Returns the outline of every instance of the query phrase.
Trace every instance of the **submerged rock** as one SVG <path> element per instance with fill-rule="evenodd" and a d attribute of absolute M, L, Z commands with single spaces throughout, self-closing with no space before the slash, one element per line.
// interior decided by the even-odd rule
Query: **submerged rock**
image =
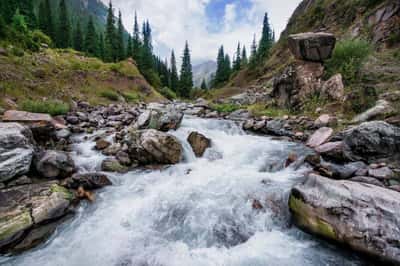
<path fill-rule="evenodd" d="M 192 148 L 193 152 L 195 153 L 196 157 L 202 157 L 207 148 L 211 147 L 211 140 L 203 135 L 197 132 L 191 132 L 187 139 Z"/>
<path fill-rule="evenodd" d="M 0 182 L 4 182 L 25 174 L 29 171 L 34 152 L 33 147 L 33 140 L 31 131 L 27 128 L 17 123 L 0 123 Z"/>
<path fill-rule="evenodd" d="M 140 165 L 157 164 L 175 164 L 179 162 L 182 156 L 183 149 L 181 144 L 176 137 L 172 136 L 172 135 L 155 130 L 150 129 L 148 130 L 133 130 L 126 136 L 125 141 L 128 147 L 128 153 L 132 161 L 137 161 Z"/>
<path fill-rule="evenodd" d="M 400 232 L 398 228 L 400 221 L 400 193 L 365 183 L 360 183 L 348 181 L 337 181 L 311 174 L 304 183 L 296 186 L 292 189 L 289 201 L 289 206 L 296 225 L 308 232 L 312 233 L 342 244 L 346 244 L 353 249 L 395 264 L 400 264 L 400 247 L 398 243 Z"/>

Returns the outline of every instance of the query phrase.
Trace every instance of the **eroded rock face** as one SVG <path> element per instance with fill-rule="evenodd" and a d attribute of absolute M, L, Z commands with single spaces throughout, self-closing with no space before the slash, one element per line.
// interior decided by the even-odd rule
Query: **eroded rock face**
<path fill-rule="evenodd" d="M 400 234 L 398 227 L 400 223 L 400 193 L 365 183 L 360 183 L 349 181 L 337 181 L 328 179 L 324 177 L 311 174 L 304 183 L 296 186 L 292 189 L 289 201 L 289 206 L 296 225 L 306 231 L 349 246 L 354 250 L 365 253 L 396 264 L 400 264 L 400 248 L 398 241 Z"/>
<path fill-rule="evenodd" d="M 35 184 L 15 187 L 0 191 L 0 252 L 8 252 L 24 238 L 25 233 L 34 228 L 40 227 L 43 223 L 57 219 L 63 216 L 69 211 L 69 207 L 73 198 L 73 194 L 66 189 L 53 182 Z M 40 244 L 35 242 L 32 245 Z"/>
<path fill-rule="evenodd" d="M 126 136 L 125 142 L 128 147 L 128 153 L 132 161 L 136 161 L 143 165 L 154 164 L 175 164 L 179 162 L 181 158 L 183 149 L 182 146 L 176 137 L 166 133 L 151 129 L 146 130 L 133 130 Z"/>
<path fill-rule="evenodd" d="M 372 162 L 383 159 L 395 161 L 399 160 L 400 154 L 400 128 L 394 126 L 382 121 L 373 121 L 371 122 L 366 122 L 346 132 L 344 137 L 345 151 L 346 157 L 352 160 L 362 160 L 368 162 Z"/>
<path fill-rule="evenodd" d="M 309 33 L 304 33 L 289 35 L 288 42 L 290 50 L 296 59 L 307 61 L 320 62 L 330 58 L 336 43 L 336 39 L 334 35 L 329 33 L 325 33 L 321 32 L 317 33 L 307 32 Z"/>
<path fill-rule="evenodd" d="M 211 140 L 203 135 L 197 132 L 191 132 L 187 139 L 192 148 L 194 153 L 195 153 L 196 157 L 202 157 L 207 148 L 211 147 Z"/>
<path fill-rule="evenodd" d="M 68 153 L 60 151 L 49 150 L 47 151 L 40 152 L 35 155 L 35 163 L 36 171 L 43 177 L 52 179 L 53 178 L 64 178 L 68 177 L 76 171 L 74 162 Z"/>
<path fill-rule="evenodd" d="M 0 182 L 8 181 L 18 176 L 28 173 L 34 153 L 33 146 L 33 140 L 31 131 L 27 128 L 17 123 L 0 123 Z"/>

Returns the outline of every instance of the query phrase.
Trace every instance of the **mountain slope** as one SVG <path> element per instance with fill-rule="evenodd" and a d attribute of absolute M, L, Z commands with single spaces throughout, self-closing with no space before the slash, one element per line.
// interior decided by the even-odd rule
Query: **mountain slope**
<path fill-rule="evenodd" d="M 217 67 L 217 65 L 215 61 L 210 60 L 200 64 L 193 66 L 193 76 L 194 86 L 198 88 L 200 88 L 203 79 L 205 79 L 207 84 L 209 84 L 211 80 L 213 75 L 215 74 Z"/>

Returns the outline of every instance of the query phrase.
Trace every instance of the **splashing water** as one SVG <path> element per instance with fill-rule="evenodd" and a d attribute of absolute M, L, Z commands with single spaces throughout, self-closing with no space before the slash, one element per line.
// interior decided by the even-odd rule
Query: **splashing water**
<path fill-rule="evenodd" d="M 294 184 L 301 181 L 305 169 L 286 168 L 272 172 L 266 171 L 273 164 L 284 162 L 290 152 L 295 152 L 300 155 L 309 152 L 301 145 L 246 134 L 233 122 L 217 120 L 206 120 L 195 118 L 185 118 L 179 131 L 171 132 L 184 144 L 184 161 L 161 171 L 138 170 L 122 175 L 112 175 L 114 185 L 98 192 L 96 203 L 92 205 L 82 204 L 73 219 L 62 225 L 47 243 L 34 250 L 19 256 L 0 259 L 4 265 L 37 265 L 62 266 L 66 265 L 167 266 L 225 266 L 246 265 L 250 266 L 267 265 L 363 265 L 359 258 L 343 252 L 302 232 L 290 225 L 287 203 L 288 193 Z M 75 145 L 75 159 L 80 167 L 87 170 L 92 170 L 99 166 L 103 156 L 92 150 L 94 143 L 88 139 Z M 191 131 L 197 131 L 212 139 L 212 148 L 208 149 L 204 157 L 196 159 L 186 139 Z M 264 206 L 264 210 L 256 210 L 251 206 L 255 198 Z"/>

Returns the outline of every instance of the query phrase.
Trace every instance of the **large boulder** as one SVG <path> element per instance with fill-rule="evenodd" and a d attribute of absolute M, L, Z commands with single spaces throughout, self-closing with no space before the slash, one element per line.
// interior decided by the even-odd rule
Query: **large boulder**
<path fill-rule="evenodd" d="M 376 105 L 362 113 L 356 116 L 352 121 L 352 123 L 360 123 L 372 120 L 381 117 L 383 117 L 392 113 L 395 111 L 389 102 L 385 100 L 380 100 L 378 101 L 377 101 Z"/>
<path fill-rule="evenodd" d="M 292 189 L 289 201 L 289 206 L 296 225 L 306 231 L 323 237 L 341 244 L 345 244 L 353 249 L 395 264 L 400 264 L 400 247 L 398 243 L 400 236 L 399 226 L 400 222 L 400 193 L 368 184 L 349 181 L 337 181 L 311 174 L 304 183 L 296 186 Z"/>
<path fill-rule="evenodd" d="M 288 39 L 289 48 L 292 53 L 296 59 L 307 61 L 320 62 L 330 58 L 336 43 L 336 39 L 333 34 L 320 32 L 318 33 L 307 32 L 298 34 L 290 35 Z"/>
<path fill-rule="evenodd" d="M 207 148 L 209 148 L 211 145 L 211 140 L 203 135 L 197 132 L 191 132 L 187 139 L 187 140 L 191 146 L 193 151 L 197 158 L 198 157 L 202 157 Z"/>
<path fill-rule="evenodd" d="M 344 99 L 345 91 L 342 75 L 341 74 L 337 74 L 333 76 L 330 79 L 324 83 L 321 89 L 321 97 L 327 99 L 338 101 L 342 101 Z"/>
<path fill-rule="evenodd" d="M 42 177 L 52 179 L 58 178 L 59 179 L 66 178 L 75 172 L 76 168 L 75 169 L 75 164 L 73 160 L 68 153 L 60 151 L 50 150 L 38 152 L 35 156 L 35 166 L 36 170 L 40 175 Z"/>
<path fill-rule="evenodd" d="M 152 129 L 144 130 L 136 130 L 132 129 L 126 137 L 125 142 L 128 147 L 128 153 L 132 161 L 143 165 L 154 164 L 175 164 L 179 162 L 182 156 L 183 147 L 177 138 L 169 134 Z"/>
<path fill-rule="evenodd" d="M 33 146 L 33 140 L 31 131 L 27 128 L 17 123 L 0 123 L 0 182 L 4 182 L 21 175 L 28 173 L 34 153 Z"/>
<path fill-rule="evenodd" d="M 154 129 L 164 131 L 174 130 L 178 129 L 182 121 L 183 117 L 183 113 L 175 109 L 172 109 L 167 111 L 163 111 L 153 109 L 147 110 L 140 115 L 135 125 L 136 129 Z"/>
<path fill-rule="evenodd" d="M 86 190 L 91 190 L 103 188 L 103 187 L 112 185 L 112 183 L 107 176 L 107 175 L 100 173 L 80 173 L 76 174 L 75 174 L 70 178 L 65 181 L 65 186 L 72 189 L 77 189 L 81 186 Z"/>
<path fill-rule="evenodd" d="M 15 187 L 0 191 L 0 253 L 8 252 L 25 237 L 27 232 L 34 228 L 39 227 L 49 222 L 64 216 L 69 210 L 70 205 L 74 197 L 73 193 L 53 182 L 47 182 L 49 183 L 35 184 Z M 40 244 L 36 242 L 31 245 Z"/>
<path fill-rule="evenodd" d="M 374 121 L 370 122 L 366 122 L 344 133 L 345 154 L 348 159 L 357 161 L 362 160 L 370 163 L 379 160 L 385 160 L 396 161 L 400 160 L 400 128 L 394 126 L 382 121 Z"/>
<path fill-rule="evenodd" d="M 332 135 L 333 133 L 333 128 L 323 127 L 319 129 L 310 136 L 307 142 L 307 146 L 314 148 L 315 148 L 327 142 Z"/>

